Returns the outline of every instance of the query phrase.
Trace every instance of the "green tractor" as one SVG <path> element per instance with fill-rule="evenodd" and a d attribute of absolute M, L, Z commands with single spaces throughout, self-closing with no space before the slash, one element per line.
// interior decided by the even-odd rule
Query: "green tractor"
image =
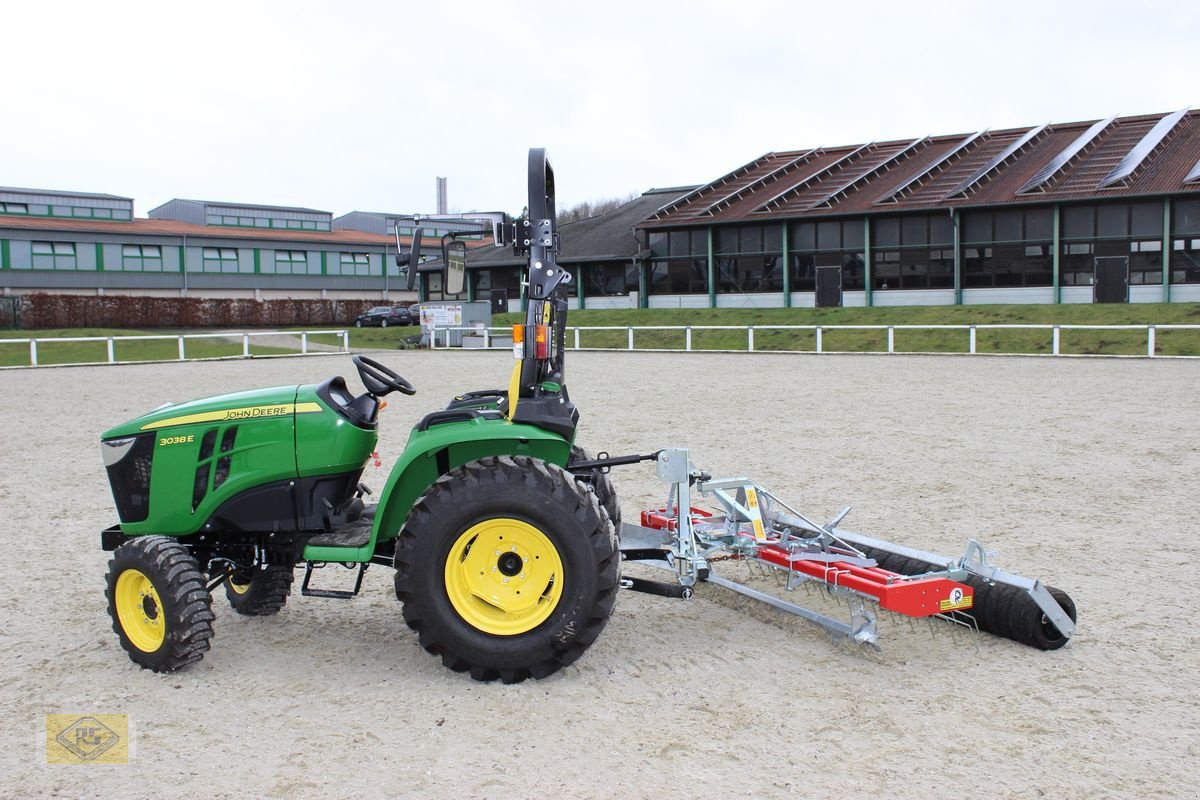
<path fill-rule="evenodd" d="M 360 475 L 376 444 L 381 399 L 391 393 L 414 394 L 411 383 L 369 357 L 353 358 L 365 391 L 355 396 L 343 378 L 235 393 L 160 408 L 103 433 L 101 448 L 121 524 L 102 531 L 102 548 L 113 553 L 107 577 L 108 610 L 121 645 L 135 664 L 161 673 L 178 670 L 202 659 L 213 633 L 212 593 L 222 586 L 232 609 L 243 615 L 273 615 L 285 605 L 297 566 L 305 565 L 304 595 L 352 598 L 371 563 L 395 568 L 395 592 L 421 645 L 450 668 L 481 680 L 512 682 L 547 676 L 578 658 L 599 635 L 612 612 L 620 582 L 619 507 L 605 467 L 573 444 L 579 417 L 564 384 L 563 358 L 569 272 L 558 267 L 553 172 L 543 149 L 532 149 L 529 158 L 528 215 L 515 221 L 502 214 L 479 215 L 492 223 L 495 243 L 529 255 L 527 323 L 514 329 L 516 362 L 509 388 L 463 394 L 416 424 L 377 501 L 370 505 Z M 443 239 L 442 261 L 447 292 L 462 291 L 466 247 L 451 234 Z M 358 570 L 353 592 L 310 588 L 314 568 L 335 563 Z M 422 230 L 416 230 L 411 251 L 396 258 L 415 284 Z"/>

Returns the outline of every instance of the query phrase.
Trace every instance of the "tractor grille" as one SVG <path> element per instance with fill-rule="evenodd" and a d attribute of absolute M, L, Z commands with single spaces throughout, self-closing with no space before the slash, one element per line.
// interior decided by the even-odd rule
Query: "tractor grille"
<path fill-rule="evenodd" d="M 230 473 L 232 455 L 224 455 L 232 450 L 235 443 L 237 428 L 232 426 L 225 430 L 222 436 L 220 450 L 221 456 L 218 460 L 213 480 L 213 489 L 219 488 L 226 480 Z"/>
<path fill-rule="evenodd" d="M 151 471 L 155 439 L 152 433 L 138 436 L 129 451 L 120 461 L 107 467 L 110 484 L 119 517 L 122 523 L 145 522 L 149 514 Z"/>
<path fill-rule="evenodd" d="M 214 459 L 218 434 L 218 428 L 207 430 L 202 438 L 193 485 L 192 510 L 196 510 L 208 492 L 211 478 L 211 485 L 213 490 L 220 488 L 230 475 L 232 463 L 232 450 L 236 441 L 237 426 L 228 426 L 222 433 L 220 439 L 219 457 Z"/>

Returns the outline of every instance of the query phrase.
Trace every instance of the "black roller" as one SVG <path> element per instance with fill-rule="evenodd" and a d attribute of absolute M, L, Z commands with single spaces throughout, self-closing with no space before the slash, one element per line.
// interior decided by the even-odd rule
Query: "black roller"
<path fill-rule="evenodd" d="M 981 631 L 1043 650 L 1053 650 L 1063 647 L 1069 639 L 1060 632 L 1026 591 L 1006 584 L 993 584 L 975 575 L 968 575 L 962 582 L 972 587 L 974 598 L 970 613 Z M 940 565 L 867 547 L 860 548 L 867 557 L 875 559 L 881 569 L 905 575 L 914 575 L 945 568 Z M 1074 623 L 1077 614 L 1076 605 L 1067 593 L 1055 587 L 1046 588 Z"/>

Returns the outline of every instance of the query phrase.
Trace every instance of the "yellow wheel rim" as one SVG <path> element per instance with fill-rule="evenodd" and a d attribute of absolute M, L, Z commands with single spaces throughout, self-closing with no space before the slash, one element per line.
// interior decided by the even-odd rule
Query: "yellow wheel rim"
<path fill-rule="evenodd" d="M 243 584 L 235 583 L 231 577 L 228 581 L 228 585 L 233 592 L 238 595 L 244 595 L 250 590 L 250 582 Z"/>
<path fill-rule="evenodd" d="M 149 653 L 157 651 L 165 640 L 166 626 L 163 609 L 158 593 L 149 578 L 138 569 L 129 569 L 122 572 L 117 581 L 114 593 L 114 601 L 121 626 L 130 642 L 140 650 Z"/>
<path fill-rule="evenodd" d="M 445 568 L 445 584 L 449 600 L 462 619 L 475 628 L 486 633 L 502 636 L 518 635 L 534 629 L 548 618 L 558 605 L 563 593 L 563 565 L 557 549 L 544 533 L 529 523 L 509 518 L 495 518 L 476 524 L 459 536 L 449 552 Z"/>

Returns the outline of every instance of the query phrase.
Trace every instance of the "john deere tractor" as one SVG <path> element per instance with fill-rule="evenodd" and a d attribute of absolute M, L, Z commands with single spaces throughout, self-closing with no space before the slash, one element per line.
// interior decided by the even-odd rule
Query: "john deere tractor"
<path fill-rule="evenodd" d="M 543 149 L 529 154 L 529 204 L 526 216 L 514 221 L 502 214 L 479 215 L 492 224 L 495 243 L 529 255 L 526 323 L 514 328 L 516 362 L 508 389 L 467 392 L 417 423 L 374 505 L 359 477 L 376 444 L 380 400 L 391 393 L 414 394 L 414 387 L 392 369 L 368 357 L 353 357 L 364 392 L 356 394 L 341 376 L 316 384 L 251 390 L 162 407 L 103 433 L 101 448 L 121 524 L 102 531 L 102 547 L 113 552 L 107 577 L 108 609 L 121 645 L 137 665 L 159 672 L 177 671 L 203 658 L 213 634 L 212 593 L 221 587 L 235 613 L 273 615 L 285 605 L 297 567 L 305 567 L 302 589 L 306 595 L 342 598 L 357 595 L 369 564 L 395 567 L 395 593 L 422 646 L 453 670 L 469 672 L 477 680 L 541 678 L 576 660 L 600 634 L 612 611 L 619 584 L 619 506 L 604 469 L 573 444 L 579 417 L 564 383 L 563 346 L 570 274 L 557 265 L 554 176 Z M 446 292 L 461 292 L 465 273 L 465 245 L 450 233 L 441 244 Z M 354 590 L 310 588 L 313 569 L 342 564 L 358 571 Z M 411 250 L 396 258 L 414 285 L 422 232 L 417 229 Z"/>

